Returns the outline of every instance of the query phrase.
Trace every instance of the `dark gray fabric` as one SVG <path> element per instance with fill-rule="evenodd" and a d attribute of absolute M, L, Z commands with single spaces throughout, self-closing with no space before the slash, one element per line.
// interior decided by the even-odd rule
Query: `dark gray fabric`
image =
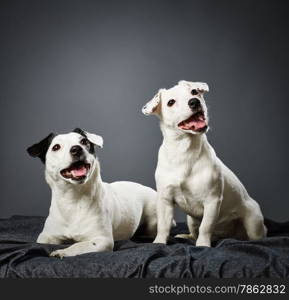
<path fill-rule="evenodd" d="M 139 277 L 196 278 L 212 277 L 216 278 L 247 277 L 289 277 L 289 223 L 277 223 L 266 219 L 266 225 L 269 230 L 269 236 L 261 241 L 249 242 L 226 239 L 219 241 L 211 248 L 194 246 L 194 241 L 179 239 L 171 237 L 167 245 L 152 244 L 150 240 L 136 238 L 131 241 L 116 241 L 114 252 L 84 254 L 79 256 L 60 259 L 49 257 L 48 254 L 54 249 L 66 247 L 68 245 L 41 245 L 34 242 L 41 231 L 45 219 L 41 217 L 14 216 L 9 219 L 0 219 L 0 277 L 25 278 L 43 277 L 48 278 L 79 277 Z M 187 231 L 185 224 L 180 223 L 173 230 L 172 235 Z"/>

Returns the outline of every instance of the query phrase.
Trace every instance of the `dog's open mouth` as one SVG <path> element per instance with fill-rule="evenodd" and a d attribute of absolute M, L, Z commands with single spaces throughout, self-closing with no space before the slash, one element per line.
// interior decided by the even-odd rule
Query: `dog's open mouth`
<path fill-rule="evenodd" d="M 202 132 L 206 130 L 208 126 L 207 125 L 206 119 L 203 111 L 201 111 L 194 113 L 192 116 L 187 119 L 183 121 L 178 124 L 178 127 L 184 130 L 192 130 L 198 132 Z"/>
<path fill-rule="evenodd" d="M 69 179 L 76 180 L 76 181 L 85 179 L 90 168 L 90 164 L 87 163 L 82 161 L 77 161 L 79 162 L 72 163 L 68 168 L 61 170 L 61 174 L 64 178 Z"/>

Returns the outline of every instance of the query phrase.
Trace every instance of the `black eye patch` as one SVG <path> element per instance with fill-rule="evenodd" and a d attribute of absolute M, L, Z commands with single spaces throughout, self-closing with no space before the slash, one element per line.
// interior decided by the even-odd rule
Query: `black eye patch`
<path fill-rule="evenodd" d="M 75 132 L 83 136 L 85 138 L 80 141 L 81 144 L 86 146 L 88 147 L 88 151 L 92 154 L 95 154 L 95 148 L 96 148 L 94 144 L 89 141 L 85 132 L 85 131 L 79 128 L 76 128 L 72 131 Z"/>
<path fill-rule="evenodd" d="M 89 144 L 89 140 L 87 138 L 83 138 L 80 142 L 82 145 L 87 146 Z"/>

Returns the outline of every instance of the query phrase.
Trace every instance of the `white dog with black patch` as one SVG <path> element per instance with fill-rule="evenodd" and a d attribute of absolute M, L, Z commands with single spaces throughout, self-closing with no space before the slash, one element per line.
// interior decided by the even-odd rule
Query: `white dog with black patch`
<path fill-rule="evenodd" d="M 157 169 L 155 174 L 158 196 L 157 212 L 158 220 L 158 232 L 154 243 L 166 243 L 169 235 L 173 214 L 173 208 L 176 203 L 187 215 L 187 222 L 190 234 L 176 236 L 178 237 L 196 239 L 196 246 L 211 246 L 211 241 L 223 237 L 233 237 L 242 239 L 257 240 L 266 236 L 266 229 L 260 207 L 248 194 L 245 188 L 233 172 L 223 164 L 208 141 L 205 133 L 208 129 L 208 116 L 207 109 L 203 94 L 209 90 L 207 83 L 180 81 L 177 85 L 169 89 L 162 89 L 141 109 L 145 115 L 156 114 L 160 119 L 160 127 L 163 134 L 163 142 L 159 150 Z"/>
<path fill-rule="evenodd" d="M 52 191 L 51 207 L 42 232 L 37 239 L 37 243 L 54 244 L 60 244 L 66 240 L 72 240 L 77 243 L 64 249 L 54 251 L 49 255 L 59 257 L 72 256 L 92 252 L 109 251 L 113 250 L 115 240 L 130 239 L 137 231 L 144 235 L 155 237 L 157 225 L 156 211 L 157 193 L 151 188 L 132 182 L 116 182 L 109 184 L 102 181 L 100 173 L 100 166 L 95 154 L 95 146 L 103 147 L 103 137 L 75 128 L 74 132 L 57 135 L 51 134 L 43 140 L 27 149 L 28 153 L 34 157 L 39 157 L 45 164 L 45 178 Z"/>

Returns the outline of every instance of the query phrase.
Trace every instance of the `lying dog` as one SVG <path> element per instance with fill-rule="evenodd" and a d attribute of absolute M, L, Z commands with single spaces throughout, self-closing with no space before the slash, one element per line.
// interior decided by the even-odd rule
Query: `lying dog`
<path fill-rule="evenodd" d="M 102 182 L 99 162 L 95 155 L 95 146 L 102 147 L 103 141 L 100 136 L 88 133 L 76 128 L 72 133 L 57 135 L 51 134 L 43 140 L 27 149 L 29 154 L 34 157 L 39 157 L 45 164 L 45 178 L 52 191 L 52 197 L 50 211 L 45 223 L 43 231 L 37 239 L 37 243 L 60 244 L 67 239 L 77 242 L 70 247 L 52 252 L 50 256 L 62 257 L 77 255 L 90 252 L 111 251 L 114 245 L 114 240 L 130 239 L 138 229 L 144 235 L 156 237 L 156 204 L 157 193 L 152 189 L 133 182 L 115 182 L 110 184 Z"/>
<path fill-rule="evenodd" d="M 158 163 L 155 175 L 158 194 L 157 214 L 158 218 L 158 232 L 154 243 L 166 243 L 169 233 L 173 216 L 173 207 L 176 203 L 187 215 L 187 222 L 190 233 L 189 235 L 181 235 L 177 237 L 196 239 L 196 246 L 211 246 L 211 240 L 223 237 L 231 237 L 254 240 L 263 238 L 266 234 L 263 218 L 259 205 L 249 196 L 245 188 L 232 171 L 222 163 L 209 143 L 205 134 L 208 129 L 208 119 L 207 108 L 203 96 L 209 89 L 207 83 L 180 81 L 177 85 L 168 90 L 162 89 L 141 109 L 145 115 L 156 114 L 160 119 L 160 127 L 163 134 L 163 142 L 159 150 Z"/>

